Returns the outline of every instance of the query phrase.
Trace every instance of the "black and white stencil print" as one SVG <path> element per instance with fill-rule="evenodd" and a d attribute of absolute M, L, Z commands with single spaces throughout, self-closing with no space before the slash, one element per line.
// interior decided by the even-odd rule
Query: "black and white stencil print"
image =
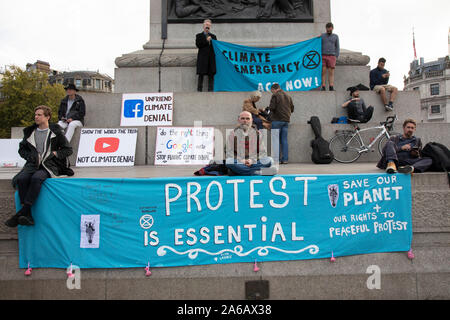
<path fill-rule="evenodd" d="M 334 208 L 338 205 L 337 204 L 339 197 L 339 186 L 336 184 L 330 184 L 332 185 L 328 185 L 328 194 L 331 206 Z"/>
<path fill-rule="evenodd" d="M 81 215 L 80 232 L 81 230 L 80 239 L 80 248 L 99 248 L 100 240 L 100 215 Z"/>

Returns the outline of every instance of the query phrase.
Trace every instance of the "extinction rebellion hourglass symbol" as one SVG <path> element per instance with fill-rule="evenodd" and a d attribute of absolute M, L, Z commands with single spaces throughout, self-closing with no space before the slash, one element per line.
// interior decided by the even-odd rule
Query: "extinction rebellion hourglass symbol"
<path fill-rule="evenodd" d="M 152 216 L 147 214 L 141 217 L 139 222 L 141 227 L 145 230 L 144 233 L 144 246 L 148 246 L 149 244 L 153 246 L 155 246 L 159 244 L 159 239 L 157 236 L 158 233 L 155 231 L 148 231 L 153 225 L 154 224 L 154 220 Z M 149 237 L 150 239 L 152 241 L 149 241 Z"/>

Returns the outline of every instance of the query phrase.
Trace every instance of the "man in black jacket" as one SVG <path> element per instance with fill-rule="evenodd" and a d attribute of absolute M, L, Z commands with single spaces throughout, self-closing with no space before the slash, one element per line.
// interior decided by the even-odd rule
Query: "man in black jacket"
<path fill-rule="evenodd" d="M 18 188 L 19 196 L 22 207 L 14 216 L 4 223 L 9 227 L 15 227 L 19 224 L 24 225 L 34 225 L 34 221 L 31 214 L 31 207 L 38 197 L 42 183 L 48 178 L 52 176 L 69 175 L 73 175 L 73 171 L 68 166 L 67 157 L 72 154 L 72 149 L 64 135 L 59 125 L 49 123 L 51 116 L 51 109 L 46 106 L 39 106 L 35 108 L 35 124 L 24 129 L 24 137 L 19 146 L 19 155 L 26 160 L 24 167 L 13 179 L 13 186 Z"/>
<path fill-rule="evenodd" d="M 86 111 L 85 103 L 82 97 L 75 93 L 79 91 L 74 84 L 70 84 L 65 88 L 67 95 L 61 102 L 58 112 L 58 125 L 64 130 L 66 130 L 66 137 L 70 144 L 70 142 L 73 136 L 75 129 L 84 125 L 84 118 Z"/>
<path fill-rule="evenodd" d="M 208 91 L 214 91 L 214 76 L 216 72 L 216 66 L 214 49 L 212 43 L 212 39 L 217 40 L 217 38 L 214 34 L 210 33 L 212 22 L 208 19 L 203 22 L 203 32 L 196 34 L 196 45 L 198 49 L 197 62 L 198 86 L 197 90 L 200 92 L 203 90 L 203 83 L 204 75 L 208 75 Z"/>

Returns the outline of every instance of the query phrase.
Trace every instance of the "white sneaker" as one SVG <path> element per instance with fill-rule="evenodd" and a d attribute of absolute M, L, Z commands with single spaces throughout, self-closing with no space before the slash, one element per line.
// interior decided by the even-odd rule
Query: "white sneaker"
<path fill-rule="evenodd" d="M 277 174 L 278 172 L 278 168 L 274 166 L 272 166 L 267 168 L 265 167 L 260 170 L 259 169 L 260 175 L 265 176 L 272 176 Z"/>

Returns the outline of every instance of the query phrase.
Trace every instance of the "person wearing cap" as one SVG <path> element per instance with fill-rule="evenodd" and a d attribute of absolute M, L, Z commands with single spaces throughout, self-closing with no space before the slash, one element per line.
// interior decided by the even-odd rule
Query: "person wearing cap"
<path fill-rule="evenodd" d="M 260 99 L 262 95 L 260 91 L 255 91 L 251 94 L 249 99 L 244 100 L 243 107 L 242 111 L 249 111 L 252 115 L 253 123 L 257 128 L 258 130 L 265 129 L 270 129 L 271 125 L 267 118 L 268 114 L 265 110 L 256 107 L 256 104 Z"/>
<path fill-rule="evenodd" d="M 198 49 L 197 62 L 197 68 L 198 82 L 197 89 L 200 93 L 203 89 L 203 80 L 205 75 L 209 76 L 208 77 L 208 91 L 214 91 L 214 76 L 216 72 L 216 66 L 215 55 L 212 40 L 217 40 L 217 36 L 210 32 L 212 24 L 211 20 L 208 19 L 203 21 L 203 31 L 197 34 L 196 35 L 196 45 Z"/>
<path fill-rule="evenodd" d="M 76 128 L 84 126 L 84 117 L 86 112 L 86 108 L 85 103 L 83 99 L 80 95 L 76 94 L 78 90 L 74 84 L 70 84 L 65 88 L 67 95 L 61 102 L 58 112 L 58 124 L 65 132 L 65 136 L 70 143 Z"/>
<path fill-rule="evenodd" d="M 352 120 L 356 120 L 361 123 L 367 123 L 372 117 L 374 109 L 372 106 L 366 107 L 364 100 L 360 97 L 360 93 L 358 87 L 351 87 L 349 88 L 351 99 L 342 104 L 342 108 L 347 108 L 348 118 Z"/>

